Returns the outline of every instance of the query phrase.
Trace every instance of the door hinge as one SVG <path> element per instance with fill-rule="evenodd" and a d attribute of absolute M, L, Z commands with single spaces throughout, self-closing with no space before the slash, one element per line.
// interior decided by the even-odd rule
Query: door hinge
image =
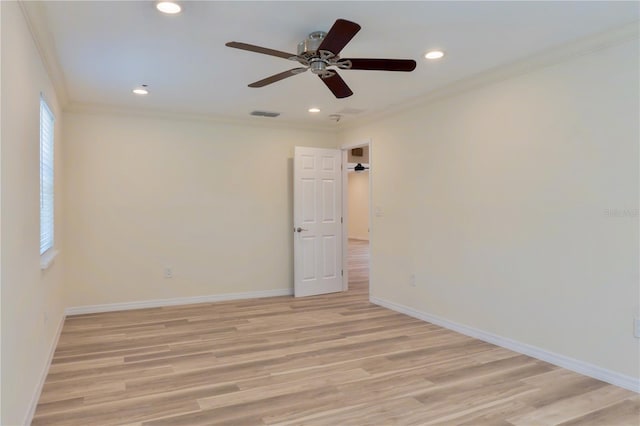
<path fill-rule="evenodd" d="M 341 270 L 341 276 L 344 276 L 344 272 L 345 271 Z"/>
<path fill-rule="evenodd" d="M 341 217 L 341 223 L 343 223 L 343 217 Z"/>

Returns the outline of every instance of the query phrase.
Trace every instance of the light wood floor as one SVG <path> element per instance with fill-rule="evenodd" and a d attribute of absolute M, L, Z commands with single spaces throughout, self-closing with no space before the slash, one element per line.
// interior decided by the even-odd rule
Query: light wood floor
<path fill-rule="evenodd" d="M 282 297 L 76 316 L 67 319 L 34 418 L 33 425 L 266 425 L 560 425 L 639 425 L 640 400 L 637 394 L 367 303 L 367 245 L 354 241 L 350 264 L 353 281 L 348 293 L 298 299 Z"/>

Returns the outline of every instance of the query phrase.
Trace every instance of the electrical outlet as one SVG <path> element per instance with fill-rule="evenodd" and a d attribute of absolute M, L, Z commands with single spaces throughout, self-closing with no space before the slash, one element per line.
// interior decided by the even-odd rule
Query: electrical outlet
<path fill-rule="evenodd" d="M 164 278 L 173 278 L 173 272 L 171 267 L 165 267 L 164 270 Z"/>
<path fill-rule="evenodd" d="M 410 277 L 409 283 L 411 287 L 416 287 L 416 279 L 415 274 L 411 274 Z"/>

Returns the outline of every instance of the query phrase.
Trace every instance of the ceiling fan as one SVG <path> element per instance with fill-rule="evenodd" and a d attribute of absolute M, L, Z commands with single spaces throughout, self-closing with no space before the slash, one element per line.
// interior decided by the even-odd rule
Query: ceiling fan
<path fill-rule="evenodd" d="M 345 70 L 361 70 L 400 71 L 409 72 L 414 70 L 416 66 L 416 61 L 407 59 L 351 58 L 340 58 L 339 53 L 361 28 L 358 24 L 342 19 L 338 19 L 327 33 L 320 31 L 312 32 L 307 39 L 298 44 L 297 54 L 290 53 L 235 41 L 226 43 L 226 46 L 230 47 L 278 57 L 298 62 L 303 66 L 276 74 L 247 85 L 253 88 L 262 87 L 309 70 L 318 76 L 337 98 L 345 98 L 354 94 L 348 86 L 333 67 Z"/>

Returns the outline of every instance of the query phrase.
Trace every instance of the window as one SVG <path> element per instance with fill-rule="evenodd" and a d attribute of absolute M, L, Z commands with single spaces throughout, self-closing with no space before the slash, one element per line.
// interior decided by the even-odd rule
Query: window
<path fill-rule="evenodd" d="M 54 245 L 54 117 L 45 100 L 41 98 L 40 103 L 40 254 L 43 255 L 48 251 L 52 254 Z"/>

